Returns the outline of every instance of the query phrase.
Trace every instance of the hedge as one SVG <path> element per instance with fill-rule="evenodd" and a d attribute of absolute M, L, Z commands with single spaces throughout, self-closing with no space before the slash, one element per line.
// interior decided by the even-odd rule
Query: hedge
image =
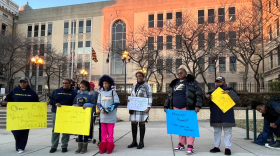
<path fill-rule="evenodd" d="M 274 91 L 272 92 L 279 91 L 280 91 L 280 82 L 278 81 L 274 82 L 269 83 L 269 91 Z"/>

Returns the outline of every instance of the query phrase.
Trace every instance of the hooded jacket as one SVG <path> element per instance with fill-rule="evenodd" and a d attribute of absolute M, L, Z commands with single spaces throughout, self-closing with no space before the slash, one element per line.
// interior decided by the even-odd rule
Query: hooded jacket
<path fill-rule="evenodd" d="M 69 90 L 63 89 L 62 87 L 59 89 L 54 90 L 50 96 L 49 97 L 50 101 L 50 105 L 52 105 L 52 112 L 55 113 L 56 113 L 56 109 L 57 109 L 56 103 L 60 103 L 62 105 L 72 106 L 73 104 L 73 102 L 75 98 L 76 94 L 72 89 L 67 89 Z"/>
<path fill-rule="evenodd" d="M 37 94 L 31 89 L 29 85 L 28 85 L 26 89 L 27 90 L 22 90 L 19 86 L 15 88 L 8 94 L 4 100 L 4 101 L 11 102 L 39 102 L 39 99 Z"/>

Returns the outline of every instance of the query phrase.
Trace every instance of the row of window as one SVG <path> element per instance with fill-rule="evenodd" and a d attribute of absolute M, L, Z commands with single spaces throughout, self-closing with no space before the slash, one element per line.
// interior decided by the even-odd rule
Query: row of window
<path fill-rule="evenodd" d="M 279 26 L 280 24 L 278 19 L 275 23 L 274 28 L 275 29 L 273 33 L 272 29 L 272 25 L 269 25 L 268 28 L 267 33 L 268 31 L 268 40 L 271 41 L 273 40 L 273 36 L 276 37 L 280 35 L 280 34 Z"/>
<path fill-rule="evenodd" d="M 48 25 L 44 24 L 40 24 L 42 25 L 36 24 L 34 26 L 34 31 L 33 31 L 33 27 L 32 25 L 28 26 L 27 31 L 27 37 L 39 37 L 39 36 L 43 37 L 44 36 L 51 36 L 52 34 L 53 24 L 51 23 L 46 24 Z M 40 27 L 40 33 L 39 30 L 39 25 Z M 32 36 L 32 32 L 33 32 L 33 36 Z M 46 32 L 47 29 L 47 33 Z M 47 28 L 46 27 L 47 25 Z"/>
<path fill-rule="evenodd" d="M 236 12 L 235 7 L 229 7 L 228 10 L 228 16 L 229 16 L 228 18 L 230 22 L 232 22 L 236 21 Z M 208 9 L 208 15 L 207 22 L 210 23 L 215 23 L 215 17 L 216 17 L 215 13 L 215 9 Z M 218 8 L 218 22 L 220 23 L 225 22 L 225 8 Z M 204 24 L 205 22 L 205 10 L 198 10 L 198 24 Z"/>
<path fill-rule="evenodd" d="M 267 6 L 268 4 L 267 9 L 268 7 L 268 12 L 271 13 L 272 9 L 272 2 L 271 1 L 273 0 L 268 0 Z M 279 3 L 278 0 L 274 0 L 274 6 L 278 8 L 279 7 Z"/>
<path fill-rule="evenodd" d="M 78 33 L 80 34 L 86 32 L 86 33 L 90 33 L 91 31 L 91 20 L 85 20 L 87 21 L 82 20 L 78 20 Z M 64 22 L 64 34 L 76 34 L 77 28 L 77 21 L 71 21 L 71 26 L 70 28 L 69 22 Z M 86 23 L 85 31 L 84 29 L 84 23 Z M 69 31 L 70 30 L 72 31 Z"/>
<path fill-rule="evenodd" d="M 84 46 L 85 48 L 85 54 L 90 54 L 91 52 L 91 41 L 87 41 L 83 42 L 84 41 L 79 41 L 78 44 L 78 52 L 76 53 L 81 54 L 83 54 Z M 64 42 L 66 43 L 63 43 L 63 55 L 68 55 L 68 42 Z M 75 51 L 76 46 L 76 42 L 69 42 L 71 43 L 70 46 L 70 53 L 71 55 L 73 51 Z"/>
<path fill-rule="evenodd" d="M 274 56 L 273 52 L 271 52 L 268 58 L 269 60 L 269 68 L 272 69 L 274 68 L 274 57 L 272 56 Z M 276 59 L 275 59 L 277 67 L 278 66 L 280 66 L 280 47 L 278 47 L 277 50 Z"/>
<path fill-rule="evenodd" d="M 154 28 L 155 26 L 155 15 L 153 14 L 149 14 L 148 17 L 148 27 L 150 28 Z M 176 12 L 175 15 L 176 22 L 176 26 L 180 26 L 182 23 L 182 12 Z M 171 26 L 172 21 L 173 17 L 173 13 L 171 11 L 170 13 L 166 13 L 166 22 L 167 26 Z M 157 14 L 157 27 L 163 27 L 163 13 L 159 13 L 161 14 Z"/>

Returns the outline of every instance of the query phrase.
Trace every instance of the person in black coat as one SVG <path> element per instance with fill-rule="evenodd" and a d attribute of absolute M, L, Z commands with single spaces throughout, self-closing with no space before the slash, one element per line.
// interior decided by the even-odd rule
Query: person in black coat
<path fill-rule="evenodd" d="M 211 111 L 210 118 L 210 124 L 213 128 L 214 126 L 214 131 L 215 147 L 209 151 L 212 153 L 220 152 L 221 137 L 222 129 L 223 129 L 225 134 L 224 139 L 226 149 L 225 150 L 225 155 L 231 155 L 231 152 L 229 148 L 231 147 L 232 127 L 236 126 L 234 115 L 234 109 L 232 108 L 227 111 L 228 112 L 223 113 L 221 109 L 213 102 L 211 100 L 210 105 L 210 113 Z M 236 104 L 240 100 L 239 96 L 233 88 L 227 86 L 225 79 L 225 78 L 220 76 L 215 79 L 216 87 L 214 90 L 209 91 L 206 95 L 208 99 L 211 99 L 211 94 L 219 87 L 224 90 L 222 94 L 228 94 Z"/>
<path fill-rule="evenodd" d="M 37 94 L 30 88 L 27 78 L 21 78 L 19 82 L 19 86 L 13 89 L 6 97 L 2 103 L 2 105 L 7 105 L 8 102 L 39 102 L 39 99 Z M 16 141 L 16 152 L 17 150 L 19 154 L 23 153 L 27 144 L 29 133 L 29 129 L 25 129 L 27 130 L 13 130 L 12 132 Z"/>
<path fill-rule="evenodd" d="M 174 79 L 170 84 L 172 91 L 171 97 L 167 100 L 167 102 L 164 107 L 166 108 L 164 109 L 184 110 L 195 110 L 196 114 L 200 111 L 202 104 L 202 91 L 197 82 L 195 79 L 195 77 L 189 74 L 188 75 L 186 69 L 183 65 L 178 68 L 177 74 L 179 78 L 180 79 Z M 179 143 L 175 150 L 184 150 L 187 143 L 186 141 L 186 137 L 184 136 L 179 136 Z M 193 148 L 195 138 L 193 137 L 187 137 L 188 141 L 187 154 L 193 154 L 194 151 Z"/>

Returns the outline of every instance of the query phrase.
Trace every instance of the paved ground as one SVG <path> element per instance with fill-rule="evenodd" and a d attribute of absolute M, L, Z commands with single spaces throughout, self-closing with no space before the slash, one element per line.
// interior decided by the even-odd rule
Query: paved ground
<path fill-rule="evenodd" d="M 174 156 L 172 155 L 181 156 L 186 155 L 184 151 L 173 152 L 173 147 L 171 146 L 176 146 L 178 142 L 178 136 L 172 135 L 174 145 L 172 145 L 171 136 L 166 134 L 166 126 L 165 122 L 149 122 L 147 125 L 147 129 L 145 141 L 145 147 L 141 150 L 135 149 L 127 149 L 126 146 L 131 143 L 130 122 L 118 122 L 115 127 L 115 135 L 116 147 L 114 151 L 111 155 L 116 156 Z M 28 144 L 25 153 L 21 154 L 22 156 L 26 155 L 27 156 L 78 156 L 73 152 L 77 149 L 77 144 L 73 138 L 75 137 L 71 135 L 71 139 L 69 143 L 69 151 L 66 153 L 62 153 L 60 147 L 56 153 L 52 154 L 49 153 L 50 147 L 51 129 L 47 129 L 41 129 L 31 130 L 30 132 Z M 261 156 L 265 156 L 280 155 L 280 150 L 274 150 L 270 149 L 254 144 L 249 140 L 244 140 L 245 134 L 245 130 L 240 128 L 233 128 L 233 136 L 232 155 L 241 156 L 252 156 L 256 155 Z M 199 121 L 200 127 L 200 131 L 201 137 L 196 139 L 195 144 L 195 155 L 202 156 L 214 156 L 223 155 L 224 150 L 224 146 L 221 146 L 222 152 L 217 154 L 212 154 L 208 152 L 213 146 L 213 129 L 209 125 L 209 121 Z M 20 155 L 15 151 L 14 144 L 14 139 L 11 133 L 2 129 L 0 131 L 0 150 L 1 148 L 0 156 L 16 156 Z M 100 155 L 96 144 L 90 144 L 88 153 L 84 154 L 86 156 Z M 253 136 L 251 132 L 250 136 Z M 96 125 L 96 130 L 98 127 Z M 96 137 L 98 136 L 96 132 Z"/>

